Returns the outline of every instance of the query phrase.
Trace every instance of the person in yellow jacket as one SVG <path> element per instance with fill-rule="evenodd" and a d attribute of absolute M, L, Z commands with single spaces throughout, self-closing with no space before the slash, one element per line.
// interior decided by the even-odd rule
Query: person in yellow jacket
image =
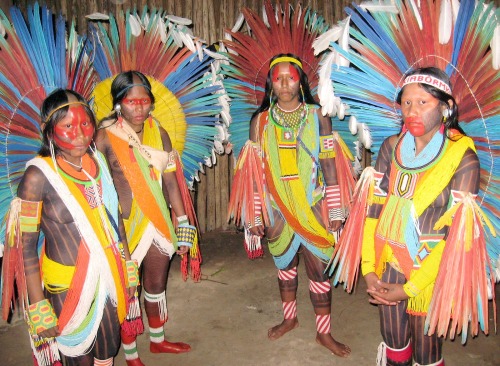
<path fill-rule="evenodd" d="M 411 365 L 412 359 L 420 365 L 444 365 L 442 350 L 442 338 L 435 333 L 429 336 L 425 330 L 425 320 L 433 294 L 434 286 L 445 245 L 455 245 L 446 241 L 450 231 L 448 227 L 435 226 L 437 222 L 449 208 L 470 194 L 476 195 L 479 189 L 479 161 L 472 141 L 458 125 L 458 107 L 453 96 L 448 76 L 439 68 L 429 67 L 416 69 L 407 74 L 397 100 L 401 107 L 403 122 L 402 132 L 386 139 L 381 148 L 375 166 L 375 181 L 374 202 L 370 207 L 364 229 L 361 268 L 372 302 L 379 305 L 380 327 L 384 343 L 380 345 L 386 358 L 385 365 Z"/>

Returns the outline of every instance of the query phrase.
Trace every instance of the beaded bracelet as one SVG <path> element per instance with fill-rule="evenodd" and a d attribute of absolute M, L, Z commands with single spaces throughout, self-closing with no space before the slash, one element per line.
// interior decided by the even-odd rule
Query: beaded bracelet
<path fill-rule="evenodd" d="M 46 298 L 33 304 L 29 305 L 28 310 L 29 321 L 32 328 L 34 332 L 34 334 L 38 334 L 43 331 L 51 328 L 56 326 L 58 320 L 53 308 L 49 301 Z"/>
<path fill-rule="evenodd" d="M 139 284 L 139 279 L 138 264 L 137 260 L 127 260 L 126 263 L 127 276 L 128 288 L 133 287 L 137 287 Z"/>
<path fill-rule="evenodd" d="M 185 246 L 192 247 L 193 243 L 195 242 L 196 232 L 197 232 L 195 227 L 191 225 L 179 225 L 176 232 L 178 240 L 178 245 L 181 246 Z"/>

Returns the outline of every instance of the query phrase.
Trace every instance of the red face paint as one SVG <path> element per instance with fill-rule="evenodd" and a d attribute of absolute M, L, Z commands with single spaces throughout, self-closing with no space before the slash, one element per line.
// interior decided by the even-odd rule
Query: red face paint
<path fill-rule="evenodd" d="M 300 77 L 298 71 L 291 65 L 293 64 L 288 64 L 288 71 L 290 79 L 291 80 L 295 82 L 299 81 Z M 283 73 L 283 68 L 281 68 L 282 64 L 277 64 L 274 68 L 272 72 L 272 82 L 276 82 L 280 80 L 279 79 L 280 73 Z"/>
<path fill-rule="evenodd" d="M 122 101 L 122 103 L 128 106 L 138 106 L 136 105 L 145 106 L 149 106 L 151 103 L 151 99 L 149 98 L 124 98 Z"/>
<path fill-rule="evenodd" d="M 94 127 L 84 107 L 80 105 L 76 106 L 71 106 L 68 111 L 65 117 L 58 122 L 54 127 L 54 140 L 57 146 L 64 149 L 88 148 L 92 139 L 94 132 Z"/>
<path fill-rule="evenodd" d="M 420 137 L 426 133 L 425 126 L 422 119 L 419 117 L 415 117 L 411 116 L 413 117 L 408 117 L 404 119 L 404 123 L 406 127 L 411 134 L 416 137 Z"/>

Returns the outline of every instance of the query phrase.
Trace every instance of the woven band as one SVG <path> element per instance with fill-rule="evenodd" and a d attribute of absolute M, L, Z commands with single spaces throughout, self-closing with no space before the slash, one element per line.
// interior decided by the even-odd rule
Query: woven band
<path fill-rule="evenodd" d="M 22 232 L 38 232 L 41 220 L 42 201 L 29 201 L 21 200 L 21 211 L 19 215 L 19 219 L 20 227 Z"/>
<path fill-rule="evenodd" d="M 181 246 L 187 246 L 192 247 L 195 240 L 196 234 L 197 232 L 195 227 L 190 225 L 182 225 L 177 228 L 177 232 L 176 232 L 178 240 L 178 245 Z"/>
<path fill-rule="evenodd" d="M 139 277 L 138 264 L 137 260 L 127 260 L 126 263 L 127 277 L 128 287 L 137 287 L 139 284 Z"/>
<path fill-rule="evenodd" d="M 404 82 L 402 86 L 403 87 L 409 84 L 415 83 L 426 84 L 434 87 L 438 89 L 451 96 L 452 92 L 450 86 L 445 82 L 433 76 L 425 74 L 417 74 L 415 75 L 411 75 L 405 78 Z"/>
<path fill-rule="evenodd" d="M 57 326 L 57 318 L 53 308 L 49 301 L 46 298 L 40 301 L 33 304 L 29 305 L 28 309 L 28 313 L 30 324 L 34 332 L 34 334 L 38 334 L 43 331 L 51 328 Z"/>
<path fill-rule="evenodd" d="M 270 69 L 275 65 L 282 62 L 288 62 L 293 63 L 297 65 L 302 69 L 302 63 L 298 60 L 296 58 L 285 56 L 281 57 L 279 57 L 272 61 L 269 67 Z"/>

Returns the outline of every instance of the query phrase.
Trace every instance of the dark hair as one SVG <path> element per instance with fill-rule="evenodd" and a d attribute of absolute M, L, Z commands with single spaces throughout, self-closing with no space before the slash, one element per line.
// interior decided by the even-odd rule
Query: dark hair
<path fill-rule="evenodd" d="M 53 138 L 54 128 L 57 123 L 66 116 L 71 105 L 61 106 L 69 102 L 69 97 L 72 96 L 79 102 L 81 102 L 94 128 L 94 134 L 96 129 L 96 122 L 95 117 L 85 98 L 73 90 L 65 89 L 56 89 L 43 101 L 40 112 L 42 129 L 42 144 L 39 150 L 38 154 L 43 157 L 50 156 L 50 142 Z M 59 150 L 56 144 L 53 145 L 55 153 Z M 88 151 L 90 152 L 90 146 Z"/>
<path fill-rule="evenodd" d="M 137 84 L 133 79 L 135 75 L 140 80 L 140 84 L 144 84 L 146 91 L 150 98 L 153 105 L 155 101 L 154 95 L 151 90 L 151 85 L 149 81 L 145 75 L 138 71 L 129 71 L 123 72 L 117 75 L 113 81 L 111 87 L 111 93 L 113 100 L 113 106 L 120 103 L 125 98 L 127 94 L 129 89 Z"/>
<path fill-rule="evenodd" d="M 314 104 L 318 105 L 313 96 L 311 92 L 307 75 L 298 65 L 294 63 L 289 63 L 298 71 L 300 78 L 300 84 L 302 88 L 303 96 L 301 92 L 299 95 L 299 101 L 304 102 L 308 104 Z M 262 112 L 270 108 L 270 102 L 272 90 L 272 79 L 271 75 L 273 70 L 278 64 L 269 69 L 267 76 L 265 88 L 265 94 L 260 106 L 252 115 L 252 119 L 257 115 Z M 296 59 L 301 62 L 299 58 L 293 54 L 289 53 L 276 54 L 270 61 L 270 64 L 276 59 L 280 57 L 291 57 Z M 273 96 L 273 102 L 277 99 Z"/>
<path fill-rule="evenodd" d="M 454 97 L 433 86 L 428 84 L 420 83 L 419 85 L 428 93 L 436 98 L 451 111 L 451 114 L 444 123 L 446 129 L 457 129 L 460 133 L 465 135 L 465 133 L 459 125 L 458 120 L 458 107 Z M 419 75 L 421 74 L 430 75 L 444 82 L 451 87 L 449 77 L 445 72 L 438 68 L 434 67 L 424 67 L 412 70 L 405 75 L 404 78 L 413 75 Z M 397 103 L 401 105 L 401 99 L 404 88 L 404 86 L 399 92 L 396 99 Z M 451 99 L 453 106 L 450 109 L 449 103 Z"/>

